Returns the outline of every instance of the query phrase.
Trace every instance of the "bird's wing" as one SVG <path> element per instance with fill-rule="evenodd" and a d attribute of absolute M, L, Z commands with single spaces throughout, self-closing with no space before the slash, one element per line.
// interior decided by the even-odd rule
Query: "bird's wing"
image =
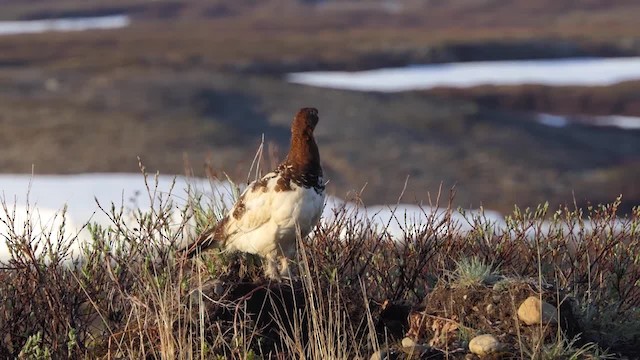
<path fill-rule="evenodd" d="M 243 193 L 229 213 L 227 214 L 228 220 L 225 225 L 227 237 L 237 234 L 244 234 L 256 230 L 270 220 L 273 212 L 274 200 L 274 189 L 276 182 L 277 173 L 269 173 L 257 182 L 252 182 Z"/>
<path fill-rule="evenodd" d="M 269 221 L 272 213 L 271 208 L 273 201 L 272 191 L 275 185 L 277 173 L 271 172 L 262 177 L 261 179 L 250 183 L 240 196 L 234 205 L 226 215 L 212 227 L 203 232 L 194 243 L 181 250 L 189 257 L 210 247 L 221 241 L 226 241 L 231 237 L 241 235 L 257 229 Z"/>

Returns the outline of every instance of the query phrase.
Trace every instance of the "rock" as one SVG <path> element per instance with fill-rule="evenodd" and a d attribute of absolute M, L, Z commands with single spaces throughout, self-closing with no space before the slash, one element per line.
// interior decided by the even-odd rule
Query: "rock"
<path fill-rule="evenodd" d="M 401 341 L 403 347 L 411 347 L 416 345 L 416 343 L 413 339 L 409 337 L 406 337 L 402 339 L 402 343 Z"/>
<path fill-rule="evenodd" d="M 539 297 L 529 296 L 519 307 L 517 313 L 520 320 L 528 325 L 533 325 L 543 323 L 545 324 L 550 323 L 557 323 L 557 311 L 556 307 L 544 301 L 543 300 L 541 305 Z"/>
<path fill-rule="evenodd" d="M 490 334 L 485 334 L 474 337 L 469 343 L 469 350 L 476 355 L 483 356 L 498 353 L 503 351 L 504 345 L 498 341 L 496 337 Z"/>

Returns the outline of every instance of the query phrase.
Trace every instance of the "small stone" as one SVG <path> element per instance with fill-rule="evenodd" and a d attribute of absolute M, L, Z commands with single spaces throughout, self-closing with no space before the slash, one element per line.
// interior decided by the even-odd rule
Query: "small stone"
<path fill-rule="evenodd" d="M 412 338 L 408 337 L 404 337 L 406 338 L 403 338 L 401 343 L 403 347 L 411 347 L 417 345 L 415 341 Z"/>
<path fill-rule="evenodd" d="M 482 356 L 493 354 L 503 351 L 504 345 L 499 342 L 497 338 L 490 334 L 485 334 L 474 337 L 469 343 L 469 350 L 473 353 L 477 355 Z"/>
<path fill-rule="evenodd" d="M 557 311 L 556 307 L 544 301 L 541 303 L 539 298 L 534 296 L 529 296 L 519 307 L 517 313 L 518 316 L 521 321 L 528 325 L 533 325 L 542 323 L 546 324 L 551 323 L 557 323 Z"/>

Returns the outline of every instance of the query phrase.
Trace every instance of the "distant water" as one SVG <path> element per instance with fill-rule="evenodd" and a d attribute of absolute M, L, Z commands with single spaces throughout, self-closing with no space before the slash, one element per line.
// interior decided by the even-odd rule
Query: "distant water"
<path fill-rule="evenodd" d="M 122 28 L 130 25 L 131 21 L 129 15 L 112 15 L 108 16 L 89 17 L 69 18 L 64 18 L 40 20 L 10 21 L 0 21 L 0 35 L 5 35 L 28 34 L 49 32 L 54 31 L 58 32 L 81 31 L 95 29 L 113 29 Z"/>
<path fill-rule="evenodd" d="M 640 79 L 640 57 L 628 58 L 595 58 L 536 60 L 474 62 L 424 65 L 353 72 L 328 71 L 291 73 L 287 78 L 290 82 L 319 87 L 364 91 L 395 92 L 442 87 L 469 87 L 481 85 L 507 85 L 538 84 L 558 86 L 602 86 L 630 80 Z"/>

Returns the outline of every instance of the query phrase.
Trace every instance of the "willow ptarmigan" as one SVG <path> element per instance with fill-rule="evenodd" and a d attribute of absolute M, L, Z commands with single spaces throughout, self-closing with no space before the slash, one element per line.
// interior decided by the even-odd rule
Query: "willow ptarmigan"
<path fill-rule="evenodd" d="M 301 108 L 292 122 L 290 148 L 286 158 L 276 169 L 250 184 L 224 218 L 219 221 L 216 227 L 205 233 L 187 250 L 188 257 L 213 246 L 221 246 L 227 251 L 239 251 L 260 255 L 265 261 L 265 272 L 268 277 L 278 280 L 282 276 L 289 276 L 288 260 L 295 256 L 297 236 L 306 237 L 319 220 L 324 204 L 325 190 L 318 148 L 312 133 L 319 120 L 317 108 Z"/>

